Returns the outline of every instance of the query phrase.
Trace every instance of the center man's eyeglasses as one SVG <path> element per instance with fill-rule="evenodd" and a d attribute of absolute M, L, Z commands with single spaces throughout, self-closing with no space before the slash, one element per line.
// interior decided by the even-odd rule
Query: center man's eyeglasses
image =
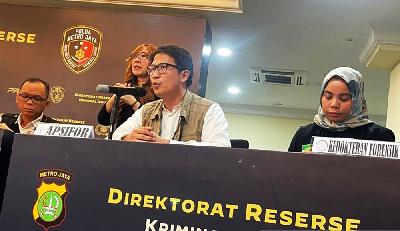
<path fill-rule="evenodd" d="M 157 70 L 159 74 L 161 74 L 165 73 L 168 69 L 168 67 L 172 67 L 177 69 L 179 70 L 183 69 L 180 67 L 172 64 L 166 63 L 161 63 L 157 65 L 152 65 L 148 66 L 147 72 L 150 76 L 151 75 Z"/>

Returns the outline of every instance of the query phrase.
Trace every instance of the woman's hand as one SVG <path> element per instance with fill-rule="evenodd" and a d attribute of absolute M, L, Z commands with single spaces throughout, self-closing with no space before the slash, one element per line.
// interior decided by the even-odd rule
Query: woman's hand
<path fill-rule="evenodd" d="M 125 95 L 121 97 L 120 98 L 120 103 L 128 104 L 129 105 L 136 104 L 136 100 L 137 101 L 135 97 L 130 95 Z M 113 105 L 114 105 L 115 97 L 117 96 L 113 95 L 107 102 L 106 105 L 106 109 L 107 113 L 111 113 Z M 132 86 L 131 85 L 130 83 L 116 83 L 114 86 L 123 88 L 128 87 Z"/>
<path fill-rule="evenodd" d="M 125 95 L 120 97 L 121 103 L 133 106 L 137 101 L 137 100 L 134 96 L 130 95 Z"/>

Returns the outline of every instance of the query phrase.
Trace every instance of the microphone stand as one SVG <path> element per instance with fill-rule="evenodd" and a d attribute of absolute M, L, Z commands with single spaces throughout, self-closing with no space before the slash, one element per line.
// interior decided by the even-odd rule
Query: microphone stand
<path fill-rule="evenodd" d="M 110 128 L 108 136 L 109 139 L 112 140 L 112 136 L 116 128 L 116 117 L 118 110 L 117 111 L 120 98 L 121 97 L 117 94 L 114 100 L 114 102 L 111 113 L 110 118 Z"/>

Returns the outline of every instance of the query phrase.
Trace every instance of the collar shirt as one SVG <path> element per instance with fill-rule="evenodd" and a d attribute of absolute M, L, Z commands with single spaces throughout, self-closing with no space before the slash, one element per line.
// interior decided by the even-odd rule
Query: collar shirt
<path fill-rule="evenodd" d="M 180 115 L 182 102 L 174 107 L 173 107 L 172 111 L 170 111 L 163 105 L 162 115 L 161 130 L 161 137 L 170 140 L 172 140 L 173 137 L 178 125 L 179 117 Z"/>
<path fill-rule="evenodd" d="M 34 120 L 29 123 L 24 127 L 22 127 L 21 122 L 21 114 L 18 116 L 17 121 L 19 127 L 20 133 L 21 134 L 33 134 L 35 130 L 38 125 L 38 123 L 42 120 L 43 116 L 43 112 L 38 118 Z"/>

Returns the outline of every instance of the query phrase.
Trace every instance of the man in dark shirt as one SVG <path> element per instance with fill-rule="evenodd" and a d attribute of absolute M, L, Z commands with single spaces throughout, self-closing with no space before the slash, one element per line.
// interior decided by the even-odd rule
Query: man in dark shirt
<path fill-rule="evenodd" d="M 48 83 L 38 78 L 30 78 L 22 82 L 19 92 L 16 95 L 16 105 L 19 110 L 20 114 L 11 114 L 7 113 L 2 115 L 0 118 L 0 128 L 7 129 L 11 130 L 17 133 L 28 134 L 32 134 L 36 128 L 39 122 L 46 122 L 50 123 L 57 122 L 51 118 L 44 115 L 43 112 L 50 105 L 49 94 L 50 88 Z"/>

